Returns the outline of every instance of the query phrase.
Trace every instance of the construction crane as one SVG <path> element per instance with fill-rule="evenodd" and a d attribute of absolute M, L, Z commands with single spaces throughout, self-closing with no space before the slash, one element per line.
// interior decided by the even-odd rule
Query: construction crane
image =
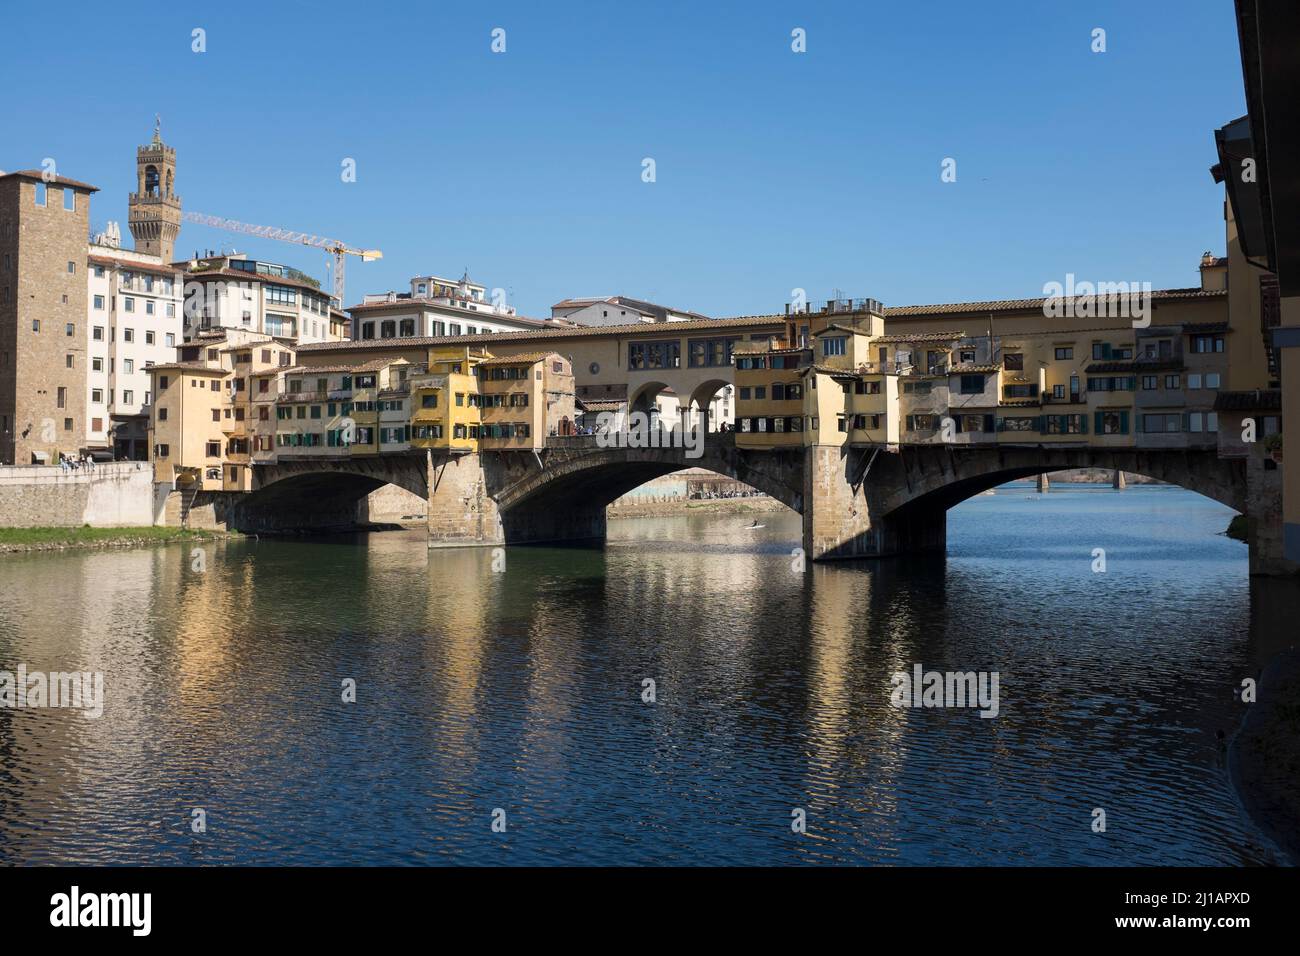
<path fill-rule="evenodd" d="M 350 255 L 358 256 L 365 262 L 382 259 L 382 252 L 378 250 L 363 250 L 350 247 L 340 241 L 319 236 L 275 227 L 246 224 L 235 220 L 191 211 L 183 211 L 182 220 L 216 228 L 276 240 L 321 248 L 333 255 L 333 295 L 340 309 L 347 307 L 344 297 L 345 256 Z"/>

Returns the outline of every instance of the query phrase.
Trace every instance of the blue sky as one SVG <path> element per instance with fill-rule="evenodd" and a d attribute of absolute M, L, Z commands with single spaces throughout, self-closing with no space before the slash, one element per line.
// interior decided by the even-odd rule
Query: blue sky
<path fill-rule="evenodd" d="M 347 297 L 406 286 L 416 273 L 461 274 L 506 290 L 522 314 L 542 316 L 563 296 L 621 293 L 720 316 L 780 311 L 796 286 L 816 301 L 838 291 L 895 305 L 1038 295 L 1051 280 L 1151 281 L 1156 288 L 1195 285 L 1200 252 L 1223 252 L 1222 191 L 1210 179 L 1214 128 L 1245 112 L 1231 0 L 781 3 L 335 3 L 304 0 L 247 5 L 86 4 L 9 6 L 0 38 L 0 82 L 13 94 L 0 100 L 0 169 L 34 167 L 53 156 L 61 173 L 99 185 L 91 218 L 125 220 L 137 143 L 148 141 L 156 112 L 179 158 L 177 185 L 187 209 L 318 233 L 385 252 L 383 262 L 349 265 Z M 325 276 L 322 253 L 185 224 L 177 253 L 226 246 Z M 1091 30 L 1106 29 L 1107 52 L 1091 53 Z M 191 52 L 191 30 L 206 29 L 207 52 Z M 940 182 L 941 162 L 957 160 L 957 182 Z M 491 30 L 506 30 L 506 52 L 491 53 Z M 357 182 L 342 182 L 341 161 L 356 159 Z M 790 50 L 794 28 L 806 30 L 807 53 Z M 656 182 L 641 181 L 644 157 L 656 160 Z"/>

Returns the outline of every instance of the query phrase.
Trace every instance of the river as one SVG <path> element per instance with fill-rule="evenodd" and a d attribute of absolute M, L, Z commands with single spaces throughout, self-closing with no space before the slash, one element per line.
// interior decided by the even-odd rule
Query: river
<path fill-rule="evenodd" d="M 102 718 L 56 709 L 0 710 L 0 863 L 325 864 L 1248 864 L 1282 860 L 1240 809 L 1226 774 L 1224 744 L 1244 714 L 1232 691 L 1258 672 L 1289 624 L 1247 574 L 1245 545 L 1222 536 L 1231 511 L 1177 487 L 1055 486 L 1046 496 L 1023 484 L 974 498 L 950 512 L 947 559 L 797 566 L 798 515 L 708 515 L 612 521 L 605 549 L 426 550 L 421 531 L 303 540 L 241 539 L 127 550 L 0 556 L 0 669 L 103 671 L 106 691 Z M 909 709 L 890 706 L 891 674 L 925 670 L 998 672 L 999 715 L 989 720 L 972 708 Z M 356 702 L 343 702 L 344 682 L 355 681 Z"/>

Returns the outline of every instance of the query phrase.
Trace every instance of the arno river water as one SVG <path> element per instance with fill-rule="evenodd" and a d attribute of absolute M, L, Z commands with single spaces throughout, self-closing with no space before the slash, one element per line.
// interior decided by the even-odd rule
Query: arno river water
<path fill-rule="evenodd" d="M 428 551 L 418 531 L 335 539 L 207 542 L 201 571 L 189 546 L 0 557 L 0 669 L 104 671 L 107 703 L 98 721 L 58 710 L 0 710 L 0 863 L 299 863 L 303 864 L 560 863 L 1242 864 L 1281 859 L 1237 806 L 1217 731 L 1232 735 L 1244 710 L 1232 691 L 1264 661 L 1290 622 L 1247 577 L 1245 545 L 1221 536 L 1231 512 L 1179 488 L 1057 488 L 1045 497 L 1022 485 L 972 499 L 950 513 L 947 559 L 791 568 L 800 522 L 792 513 L 752 516 L 691 516 L 613 522 L 605 550 L 510 549 L 499 572 L 489 550 Z M 995 720 L 961 709 L 904 710 L 889 705 L 891 673 L 925 669 L 999 672 L 1000 712 Z M 355 679 L 357 702 L 342 703 L 341 682 Z M 1106 573 L 1094 573 L 1093 548 L 1106 549 Z M 1106 832 L 1092 832 L 1094 808 L 1106 810 Z M 792 832 L 794 809 L 806 813 L 807 833 Z M 193 833 L 194 809 L 205 811 L 206 832 Z M 656 702 L 644 702 L 643 680 L 654 679 Z M 504 810 L 505 833 L 491 828 L 496 809 Z"/>

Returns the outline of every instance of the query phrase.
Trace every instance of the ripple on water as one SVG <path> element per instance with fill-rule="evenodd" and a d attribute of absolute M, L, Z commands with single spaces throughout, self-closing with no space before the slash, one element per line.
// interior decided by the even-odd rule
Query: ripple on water
<path fill-rule="evenodd" d="M 492 573 L 490 551 L 427 551 L 419 533 L 308 541 L 232 541 L 210 545 L 206 573 L 192 572 L 186 548 L 9 557 L 0 562 L 0 667 L 103 670 L 109 689 L 104 717 L 94 722 L 59 711 L 0 711 L 0 863 L 652 863 L 1229 864 L 1274 861 L 1275 854 L 1237 810 L 1214 731 L 1233 728 L 1241 714 L 1225 689 L 1257 665 L 1243 546 L 1218 536 L 1230 513 L 1178 489 L 1133 489 L 1120 495 L 1059 491 L 1034 499 L 1023 489 L 973 499 L 950 514 L 948 561 L 822 566 L 791 572 L 800 519 L 778 513 L 750 531 L 751 518 L 720 515 L 613 522 L 606 550 L 509 549 L 506 573 Z M 919 663 L 928 669 L 998 671 L 1001 715 L 990 721 L 969 710 L 901 710 L 889 706 L 890 675 Z M 356 680 L 357 702 L 341 704 L 341 681 Z M 208 832 L 191 832 L 192 809 L 206 810 Z M 792 809 L 806 811 L 808 833 L 791 832 Z M 1093 809 L 1107 811 L 1107 833 L 1091 832 Z M 1094 548 L 1106 550 L 1106 574 L 1092 572 Z M 496 808 L 506 811 L 507 833 L 490 830 Z M 644 680 L 654 680 L 656 703 L 643 703 Z"/>

